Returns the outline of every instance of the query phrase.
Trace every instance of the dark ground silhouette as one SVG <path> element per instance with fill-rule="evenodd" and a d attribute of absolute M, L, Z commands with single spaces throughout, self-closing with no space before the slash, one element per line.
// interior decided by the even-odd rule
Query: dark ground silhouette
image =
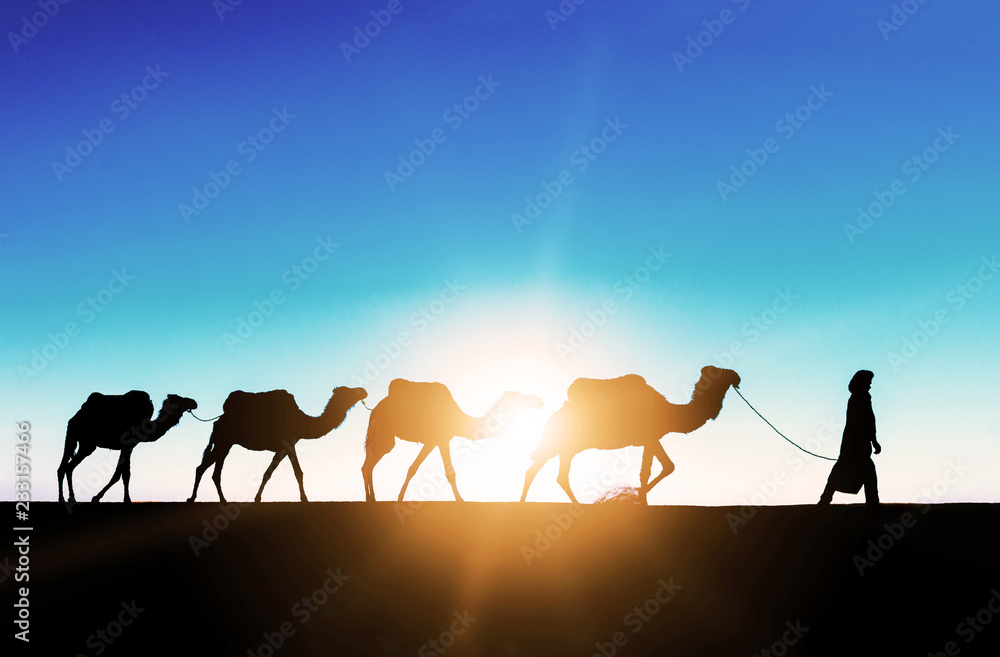
<path fill-rule="evenodd" d="M 396 503 L 144 504 L 79 504 L 69 516 L 62 504 L 32 503 L 30 603 L 32 654 L 94 655 L 100 631 L 110 639 L 103 656 L 154 654 L 268 654 L 261 647 L 280 642 L 273 655 L 602 655 L 759 655 L 937 655 L 952 642 L 962 655 L 996 655 L 1000 642 L 1000 603 L 1000 557 L 996 548 L 997 505 L 768 507 L 751 510 L 729 507 L 642 507 L 635 505 L 428 503 L 401 519 Z M 0 586 L 6 600 L 14 599 L 11 577 Z M 115 627 L 125 612 L 130 625 Z M 12 502 L 2 508 L 11 518 Z"/>
<path fill-rule="evenodd" d="M 154 408 L 147 392 L 134 390 L 122 395 L 106 395 L 96 392 L 92 393 L 74 416 L 68 421 L 64 453 L 57 471 L 60 501 L 64 501 L 63 482 L 65 476 L 70 502 L 76 502 L 72 479 L 74 469 L 99 447 L 121 451 L 117 467 L 111 480 L 91 501 L 99 501 L 112 485 L 121 479 L 124 487 L 124 502 L 130 502 L 129 486 L 132 450 L 141 442 L 155 442 L 179 422 L 184 412 L 198 408 L 194 400 L 171 394 L 166 398 L 156 419 L 152 420 Z"/>
<path fill-rule="evenodd" d="M 265 485 L 278 464 L 287 456 L 291 463 L 300 491 L 301 501 L 307 501 L 303 480 L 303 475 L 295 450 L 295 445 L 299 440 L 320 438 L 341 425 L 351 407 L 368 396 L 363 388 L 338 387 L 334 390 L 322 414 L 316 417 L 308 416 L 299 409 L 292 395 L 284 390 L 255 393 L 236 391 L 230 393 L 223 405 L 223 414 L 216 420 L 201 464 L 197 467 L 193 490 L 188 502 L 195 501 L 202 476 L 210 466 L 215 465 L 212 477 L 220 500 L 226 502 L 221 485 L 221 477 L 225 459 L 234 444 L 256 451 L 271 451 L 276 453 L 264 474 L 255 500 L 259 502 Z"/>
<path fill-rule="evenodd" d="M 557 481 L 574 504 L 577 500 L 569 485 L 569 474 L 572 460 L 576 454 L 589 448 L 616 449 L 628 446 L 644 447 L 640 471 L 639 502 L 645 505 L 647 492 L 674 469 L 674 465 L 667 456 L 659 441 L 667 433 L 691 433 L 719 415 L 724 397 L 730 386 L 739 387 L 740 377 L 731 370 L 708 366 L 703 368 L 689 404 L 677 405 L 669 402 L 640 376 L 634 374 L 606 380 L 580 378 L 570 385 L 567 394 L 567 401 L 547 422 L 539 445 L 531 456 L 533 463 L 527 470 L 521 501 L 525 501 L 532 482 L 545 463 L 558 456 L 560 463 Z M 661 464 L 661 471 L 654 479 L 649 480 L 653 458 Z"/>

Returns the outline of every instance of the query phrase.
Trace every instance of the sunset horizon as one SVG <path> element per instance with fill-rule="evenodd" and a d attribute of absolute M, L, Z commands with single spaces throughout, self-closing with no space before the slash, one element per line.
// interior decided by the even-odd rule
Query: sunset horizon
<path fill-rule="evenodd" d="M 997 12 L 982 4 L 966 3 L 962 21 L 929 4 L 900 20 L 891 4 L 827 8 L 740 1 L 711 6 L 533 7 L 520 3 L 488 8 L 309 4 L 289 11 L 248 4 L 183 3 L 154 13 L 118 2 L 98 9 L 63 5 L 40 26 L 32 23 L 38 4 L 17 1 L 7 8 L 6 84 L 8 213 L 0 226 L 0 265 L 7 281 L 3 423 L 31 423 L 36 499 L 57 500 L 56 473 L 69 421 L 92 393 L 147 392 L 158 410 L 168 393 L 196 400 L 200 418 L 217 417 L 231 391 L 288 390 L 306 415 L 319 415 L 335 386 L 365 387 L 371 408 L 385 397 L 392 379 L 443 382 L 465 414 L 482 414 L 507 390 L 540 397 L 544 404 L 508 434 L 474 442 L 454 438 L 456 476 L 469 501 L 514 501 L 548 415 L 561 407 L 574 380 L 638 374 L 671 403 L 685 404 L 703 366 L 733 369 L 746 399 L 791 440 L 834 459 L 838 452 L 853 373 L 874 371 L 871 398 L 883 452 L 874 458 L 883 502 L 996 502 L 999 416 L 995 413 L 997 225 L 988 208 L 998 135 L 986 101 L 997 85 L 977 53 L 996 49 L 985 29 Z M 718 417 L 688 435 L 667 432 L 661 443 L 677 469 L 650 492 L 651 505 L 815 504 L 831 464 L 794 449 L 730 392 Z M 186 415 L 163 439 L 134 449 L 132 490 L 137 500 L 184 500 L 212 428 Z M 360 500 L 368 411 L 357 405 L 337 430 L 301 445 L 306 490 L 317 500 Z M 571 478 L 580 487 L 625 456 L 632 464 L 606 488 L 638 484 L 638 449 L 586 451 L 575 458 Z M 251 500 L 270 456 L 234 447 L 224 477 L 234 499 Z M 394 499 L 419 446 L 401 440 L 373 474 L 380 499 Z M 100 449 L 75 471 L 81 493 L 95 494 L 111 477 L 118 453 Z M 280 464 L 265 492 L 265 500 L 299 499 L 290 465 Z M 567 502 L 549 466 L 539 476 L 529 500 Z M 436 450 L 417 473 L 408 496 L 444 471 Z M 453 499 L 451 488 L 426 485 L 427 500 Z M 122 499 L 119 484 L 104 499 Z"/>

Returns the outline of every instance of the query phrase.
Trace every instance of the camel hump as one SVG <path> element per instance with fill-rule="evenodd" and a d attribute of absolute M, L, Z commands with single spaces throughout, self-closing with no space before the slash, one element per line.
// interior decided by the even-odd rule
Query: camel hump
<path fill-rule="evenodd" d="M 627 419 L 632 422 L 644 423 L 653 422 L 667 404 L 666 400 L 639 375 L 632 374 L 610 379 L 578 379 L 571 384 L 567 392 L 567 405 L 573 409 L 574 422 L 593 426 L 618 425 Z"/>
<path fill-rule="evenodd" d="M 388 393 L 389 397 L 404 401 L 441 408 L 440 404 L 454 404 L 454 399 L 446 385 L 436 382 L 415 382 L 402 379 L 395 379 L 390 382 Z"/>
<path fill-rule="evenodd" d="M 642 376 L 635 374 L 629 374 L 620 377 L 609 379 L 598 379 L 580 378 L 574 381 L 568 388 L 567 395 L 568 402 L 573 404 L 602 405 L 608 404 L 626 407 L 637 402 L 656 398 L 663 399 L 652 387 L 648 385 Z"/>
<path fill-rule="evenodd" d="M 151 417 L 154 409 L 150 396 L 144 391 L 133 390 L 122 395 L 107 395 L 97 392 L 91 393 L 81 409 L 82 411 L 105 414 L 109 414 Z"/>
<path fill-rule="evenodd" d="M 254 393 L 240 390 L 231 392 L 223 404 L 223 415 L 233 415 L 246 419 L 261 415 L 269 417 L 290 417 L 298 414 L 298 408 L 292 394 L 283 389 Z"/>

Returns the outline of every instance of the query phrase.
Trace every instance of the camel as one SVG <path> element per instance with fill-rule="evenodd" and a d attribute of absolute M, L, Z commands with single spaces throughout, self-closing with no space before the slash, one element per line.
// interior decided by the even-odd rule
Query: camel
<path fill-rule="evenodd" d="M 301 501 L 308 502 L 303 483 L 303 475 L 294 446 L 299 440 L 321 438 L 341 425 L 351 407 L 368 396 L 363 388 L 338 387 L 334 391 L 322 414 L 316 417 L 306 415 L 298 407 L 292 395 L 284 390 L 255 393 L 248 393 L 240 390 L 230 393 L 223 405 L 223 413 L 215 423 L 201 463 L 197 468 L 193 491 L 188 503 L 195 500 L 201 478 L 208 467 L 214 464 L 213 479 L 221 502 L 226 502 L 221 485 L 221 475 L 226 457 L 235 444 L 250 450 L 275 452 L 274 456 L 263 477 L 254 501 L 260 502 L 264 487 L 279 463 L 287 456 L 291 463 L 300 491 Z"/>
<path fill-rule="evenodd" d="M 722 407 L 723 399 L 730 386 L 739 388 L 740 378 L 735 371 L 708 366 L 703 368 L 689 403 L 685 405 L 673 405 L 646 383 L 641 376 L 633 374 L 609 380 L 577 379 L 568 389 L 568 400 L 547 422 L 539 445 L 531 456 L 532 462 L 526 473 L 521 502 L 525 501 L 532 481 L 542 467 L 553 457 L 561 457 L 557 481 L 573 503 L 578 503 L 569 483 L 570 463 L 576 454 L 587 449 L 616 449 L 628 446 L 644 447 L 640 470 L 639 503 L 645 505 L 647 492 L 674 470 L 674 465 L 667 456 L 659 441 L 667 433 L 690 433 L 717 417 Z M 661 473 L 647 483 L 654 458 L 661 464 Z"/>
<path fill-rule="evenodd" d="M 398 501 L 402 502 L 408 485 L 421 464 L 436 446 L 439 450 L 445 469 L 445 473 L 457 501 L 463 501 L 457 487 L 449 446 L 451 439 L 457 436 L 476 441 L 500 433 L 503 424 L 522 411 L 542 408 L 543 404 L 540 398 L 515 392 L 505 392 L 484 417 L 469 416 L 460 409 L 445 384 L 396 379 L 390 382 L 387 396 L 372 410 L 365 444 L 366 458 L 362 469 L 367 501 L 376 501 L 373 486 L 373 470 L 380 459 L 391 451 L 395 445 L 395 438 L 423 444 L 421 450 L 410 467 L 398 496 Z"/>
<path fill-rule="evenodd" d="M 133 390 L 123 395 L 107 395 L 93 392 L 68 423 L 63 457 L 57 471 L 60 502 L 65 502 L 63 491 L 63 479 L 66 477 L 70 503 L 76 503 L 72 478 L 74 469 L 98 447 L 121 451 L 117 466 L 111 480 L 91 501 L 98 502 L 112 485 L 121 479 L 124 486 L 124 502 L 131 502 L 129 490 L 132 451 L 138 443 L 155 442 L 179 422 L 183 413 L 198 408 L 194 400 L 173 394 L 167 396 L 155 420 L 151 420 L 155 408 L 147 392 Z"/>

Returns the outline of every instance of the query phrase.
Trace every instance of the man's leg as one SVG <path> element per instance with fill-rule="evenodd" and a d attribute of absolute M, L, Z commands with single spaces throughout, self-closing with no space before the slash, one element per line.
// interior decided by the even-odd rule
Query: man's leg
<path fill-rule="evenodd" d="M 866 502 L 867 505 L 879 505 L 879 499 L 877 485 L 877 477 L 874 463 L 872 463 L 865 480 L 864 487 Z"/>
<path fill-rule="evenodd" d="M 821 505 L 828 505 L 832 502 L 833 492 L 833 488 L 832 483 L 828 481 L 826 486 L 820 497 L 818 504 Z"/>

